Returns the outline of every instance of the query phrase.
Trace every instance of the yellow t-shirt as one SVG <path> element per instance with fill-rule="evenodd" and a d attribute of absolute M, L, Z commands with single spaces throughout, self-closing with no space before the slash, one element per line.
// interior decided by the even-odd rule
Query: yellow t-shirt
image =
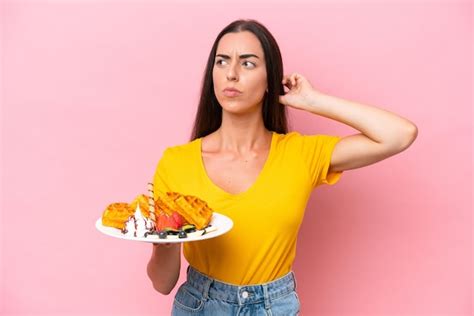
<path fill-rule="evenodd" d="M 189 264 L 199 271 L 220 281 L 237 285 L 259 284 L 271 281 L 284 275 L 290 271 L 295 257 L 297 236 L 311 190 L 322 184 L 334 185 L 340 179 L 342 172 L 328 173 L 332 151 L 340 137 L 327 135 L 302 135 L 298 132 L 283 134 L 272 132 L 271 148 L 267 159 L 257 179 L 247 191 L 237 194 L 230 194 L 214 184 L 207 175 L 202 159 L 200 138 L 184 144 L 166 148 L 157 166 L 154 178 L 154 185 L 162 191 L 175 191 L 187 195 L 193 195 L 205 200 L 212 209 L 231 218 L 235 224 L 229 232 L 215 238 L 194 242 L 187 242 L 183 244 L 184 255 Z"/>

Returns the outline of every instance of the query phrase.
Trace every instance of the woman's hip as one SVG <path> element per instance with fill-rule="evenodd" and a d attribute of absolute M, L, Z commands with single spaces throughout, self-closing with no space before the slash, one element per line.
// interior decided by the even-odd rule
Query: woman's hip
<path fill-rule="evenodd" d="M 240 286 L 226 283 L 212 278 L 204 274 L 189 266 L 187 272 L 187 280 L 179 288 L 174 299 L 172 315 L 176 316 L 193 315 L 250 315 L 254 316 L 265 315 L 298 315 L 300 307 L 300 302 L 296 290 L 296 279 L 293 271 L 288 272 L 287 274 L 273 281 L 256 285 L 244 285 Z"/>

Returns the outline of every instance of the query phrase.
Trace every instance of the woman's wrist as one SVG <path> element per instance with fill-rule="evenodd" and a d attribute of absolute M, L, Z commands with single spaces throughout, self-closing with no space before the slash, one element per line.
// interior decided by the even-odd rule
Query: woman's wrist
<path fill-rule="evenodd" d="M 319 91 L 315 90 L 312 90 L 309 97 L 307 98 L 309 99 L 308 102 L 307 111 L 316 114 L 321 106 L 321 100 L 328 96 L 324 94 Z"/>
<path fill-rule="evenodd" d="M 153 243 L 153 251 L 152 256 L 159 255 L 157 256 L 162 256 L 163 254 L 173 250 L 174 248 L 179 247 L 179 244 L 167 243 Z"/>

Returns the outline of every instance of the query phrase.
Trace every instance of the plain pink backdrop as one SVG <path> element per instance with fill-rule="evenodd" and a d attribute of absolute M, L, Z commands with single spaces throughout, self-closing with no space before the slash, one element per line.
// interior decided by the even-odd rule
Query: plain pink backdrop
<path fill-rule="evenodd" d="M 146 275 L 146 264 L 151 253 L 151 245 L 110 238 L 97 232 L 93 225 L 109 202 L 130 201 L 145 190 L 164 148 L 189 141 L 205 64 L 214 39 L 223 27 L 237 18 L 254 18 L 266 25 L 278 41 L 283 55 L 285 73 L 300 72 L 319 90 L 332 95 L 377 106 L 412 120 L 420 131 L 415 143 L 402 153 L 366 168 L 346 171 L 338 185 L 321 187 L 314 191 L 300 232 L 295 267 L 303 315 L 383 316 L 406 315 L 472 315 L 472 234 L 472 4 L 468 2 L 313 2 L 206 2 L 202 3 L 77 1 L 71 2 L 4 1 L 0 17 L 2 32 L 2 168 L 0 313 L 4 315 L 168 315 L 177 286 L 168 297 L 154 291 Z M 307 134 L 351 135 L 359 132 L 341 123 L 308 113 L 290 109 L 291 128 Z M 178 285 L 184 282 L 187 263 L 183 258 L 181 276 Z"/>

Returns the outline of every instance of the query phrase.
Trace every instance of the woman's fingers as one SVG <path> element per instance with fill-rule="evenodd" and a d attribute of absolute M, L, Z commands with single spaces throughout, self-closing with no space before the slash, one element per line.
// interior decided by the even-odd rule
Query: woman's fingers
<path fill-rule="evenodd" d="M 282 84 L 288 86 L 289 88 L 290 89 L 295 86 L 297 85 L 298 75 L 297 73 L 294 73 L 290 75 L 285 75 L 282 81 Z"/>
<path fill-rule="evenodd" d="M 290 90 L 294 85 L 292 78 L 289 76 L 285 76 L 284 81 L 283 79 L 283 84 L 289 88 Z"/>
<path fill-rule="evenodd" d="M 163 247 L 167 248 L 171 247 L 172 243 L 153 243 L 153 246 L 158 247 Z"/>
<path fill-rule="evenodd" d="M 297 84 L 298 74 L 296 73 L 295 72 L 292 76 L 293 84 L 294 85 L 296 86 Z"/>

